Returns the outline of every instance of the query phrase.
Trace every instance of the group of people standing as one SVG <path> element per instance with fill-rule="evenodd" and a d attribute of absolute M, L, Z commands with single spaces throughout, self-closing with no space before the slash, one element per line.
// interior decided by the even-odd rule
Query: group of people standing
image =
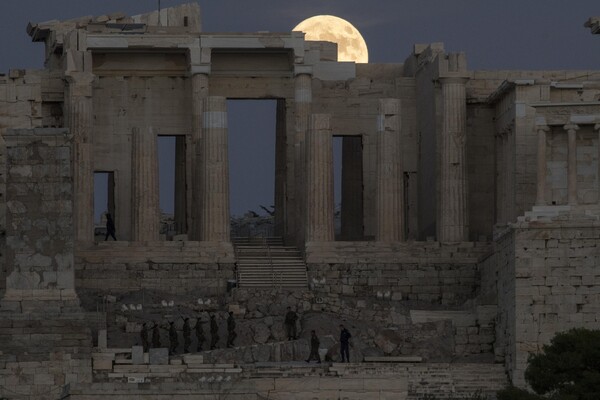
<path fill-rule="evenodd" d="M 167 330 L 169 337 L 169 355 L 176 354 L 179 343 L 179 334 L 176 326 L 175 321 L 169 321 L 167 327 L 161 326 L 155 322 L 153 326 L 149 327 L 147 323 L 143 323 L 140 335 L 143 348 L 145 352 L 150 348 L 161 348 L 161 340 L 160 329 Z M 215 313 L 209 314 L 210 336 L 210 350 L 216 349 L 219 341 L 219 327 Z M 184 322 L 182 327 L 183 343 L 183 353 L 189 353 L 192 341 L 191 339 L 192 329 L 189 317 L 181 317 Z M 194 329 L 197 340 L 196 352 L 202 351 L 207 338 L 206 337 L 203 326 L 206 322 L 202 321 L 202 317 L 198 317 L 195 324 Z M 227 342 L 227 348 L 234 347 L 234 342 L 237 335 L 235 331 L 236 324 L 233 312 L 229 312 L 227 320 L 227 329 L 228 333 Z"/>
<path fill-rule="evenodd" d="M 147 323 L 143 323 L 140 336 L 144 352 L 148 351 L 149 347 L 156 348 L 161 348 L 161 342 L 160 329 L 168 330 L 169 339 L 169 355 L 176 354 L 179 343 L 179 334 L 176 326 L 175 321 L 168 321 L 168 327 L 162 327 L 155 321 L 153 326 L 149 327 Z M 287 307 L 284 323 L 288 340 L 297 340 L 297 325 L 298 315 L 289 307 Z M 340 346 L 341 362 L 349 362 L 349 341 L 352 336 L 348 330 L 342 325 L 340 325 Z M 210 350 L 216 349 L 219 341 L 219 327 L 215 313 L 209 313 L 210 337 Z M 181 317 L 183 320 L 182 332 L 183 338 L 183 353 L 190 353 L 192 328 L 189 317 Z M 227 348 L 234 347 L 234 342 L 237 336 L 236 329 L 236 323 L 233 312 L 229 311 L 227 319 L 227 330 L 228 334 L 226 344 Z M 312 330 L 310 341 L 310 354 L 306 362 L 314 360 L 321 364 L 319 352 L 320 341 L 315 330 Z M 197 340 L 197 352 L 203 351 L 204 344 L 206 340 L 206 336 L 204 331 L 202 318 L 198 316 L 194 329 Z M 151 332 L 151 342 L 149 339 Z"/>
<path fill-rule="evenodd" d="M 340 346 L 341 362 L 349 363 L 349 347 L 351 335 L 349 331 L 343 326 L 345 325 L 340 325 Z M 320 341 L 317 335 L 315 330 L 311 330 L 310 349 L 310 353 L 308 359 L 305 361 L 308 363 L 313 360 L 316 360 L 320 365 L 321 359 L 319 353 L 319 349 Z"/>

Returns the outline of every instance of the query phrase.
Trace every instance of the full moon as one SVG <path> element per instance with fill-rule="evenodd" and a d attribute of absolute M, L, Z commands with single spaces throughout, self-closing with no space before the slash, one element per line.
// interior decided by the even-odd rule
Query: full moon
<path fill-rule="evenodd" d="M 338 61 L 353 61 L 359 63 L 368 63 L 368 49 L 365 41 L 359 31 L 349 22 L 339 17 L 328 15 L 318 15 L 306 19 L 298 24 L 292 31 L 301 31 L 305 33 L 306 40 L 335 42 L 338 46 Z"/>

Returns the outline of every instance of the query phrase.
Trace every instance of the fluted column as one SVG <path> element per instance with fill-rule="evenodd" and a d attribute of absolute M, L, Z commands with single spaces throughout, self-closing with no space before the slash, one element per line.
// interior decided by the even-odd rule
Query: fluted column
<path fill-rule="evenodd" d="M 515 208 L 516 198 L 515 194 L 516 184 L 516 160 L 515 153 L 516 149 L 515 146 L 516 144 L 514 132 L 514 128 L 512 126 L 506 129 L 505 138 L 506 136 L 505 145 L 506 162 L 505 169 L 506 178 L 505 182 L 506 186 L 505 191 L 506 194 L 505 209 L 506 223 L 512 222 L 516 218 L 515 213 Z"/>
<path fill-rule="evenodd" d="M 576 137 L 576 131 L 580 128 L 575 124 L 568 124 L 563 127 L 568 132 L 568 161 L 567 165 L 568 173 L 567 179 L 568 193 L 568 205 L 576 205 L 578 201 L 577 200 L 577 158 L 576 154 L 577 150 Z"/>
<path fill-rule="evenodd" d="M 93 170 L 91 133 L 93 127 L 92 98 L 92 83 L 95 77 L 91 73 L 71 72 L 67 77 L 68 84 L 67 113 L 68 117 L 67 121 L 69 129 L 73 136 L 73 153 L 74 207 L 74 231 L 76 241 L 92 242 L 94 238 Z"/>
<path fill-rule="evenodd" d="M 333 182 L 333 153 L 329 114 L 312 114 L 309 118 L 309 129 L 306 139 L 306 167 L 307 171 L 306 202 L 306 242 L 321 241 L 334 241 L 334 205 Z"/>
<path fill-rule="evenodd" d="M 441 78 L 442 92 L 442 110 L 443 114 L 441 143 L 440 187 L 438 233 L 438 240 L 442 242 L 453 242 L 464 241 L 468 239 L 468 191 L 466 161 L 466 101 L 465 78 Z"/>
<path fill-rule="evenodd" d="M 376 240 L 387 242 L 399 241 L 404 240 L 403 195 L 400 148 L 399 142 L 400 136 L 400 101 L 396 99 L 381 99 L 379 103 L 378 130 L 377 157 L 377 190 L 376 199 L 377 222 Z"/>
<path fill-rule="evenodd" d="M 312 78 L 310 74 L 301 73 L 295 76 L 295 98 L 294 121 L 295 136 L 294 141 L 295 156 L 294 157 L 294 177 L 295 189 L 294 193 L 295 205 L 293 214 L 289 216 L 290 228 L 290 232 L 295 232 L 297 240 L 300 244 L 305 235 L 305 227 L 306 211 L 305 207 L 306 201 L 306 178 L 305 171 L 306 153 L 305 142 L 308 128 L 312 102 Z"/>
<path fill-rule="evenodd" d="M 201 211 L 202 195 L 202 153 L 203 109 L 204 101 L 208 95 L 208 91 L 209 79 L 207 74 L 194 74 L 191 79 L 192 83 L 191 87 L 192 91 L 192 136 L 191 140 L 192 152 L 192 188 L 191 227 L 188 227 L 189 233 L 189 238 L 193 240 L 200 240 L 201 234 L 202 210 Z"/>
<path fill-rule="evenodd" d="M 496 175 L 497 179 L 496 184 L 496 223 L 501 224 L 505 222 L 505 212 L 504 208 L 505 194 L 505 188 L 504 184 L 505 176 L 505 139 L 503 133 L 497 133 L 496 136 L 497 156 L 496 161 Z"/>
<path fill-rule="evenodd" d="M 229 178 L 227 117 L 226 106 L 226 97 L 210 96 L 204 100 L 202 143 L 201 186 L 202 193 L 200 231 L 200 241 L 226 242 L 230 241 Z"/>
<path fill-rule="evenodd" d="M 597 185 L 597 204 L 600 204 L 600 123 L 594 125 L 594 130 L 598 132 L 598 139 L 597 158 L 598 162 L 597 163 L 598 167 L 597 168 L 597 177 L 596 181 Z"/>
<path fill-rule="evenodd" d="M 546 205 L 545 195 L 546 185 L 546 174 L 547 164 L 546 160 L 547 132 L 549 131 L 549 127 L 545 125 L 538 125 L 536 128 L 538 134 L 537 157 L 537 174 L 536 197 L 536 205 L 541 206 Z"/>
<path fill-rule="evenodd" d="M 132 128 L 132 135 L 132 241 L 159 241 L 159 235 L 160 215 L 159 204 L 158 166 L 157 149 L 157 137 L 152 128 L 145 128 L 143 131 L 138 128 Z"/>

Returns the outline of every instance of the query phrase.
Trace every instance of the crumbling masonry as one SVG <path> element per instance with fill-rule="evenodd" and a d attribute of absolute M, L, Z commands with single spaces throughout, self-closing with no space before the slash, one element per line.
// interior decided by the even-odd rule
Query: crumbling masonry
<path fill-rule="evenodd" d="M 118 14 L 29 25 L 31 40 L 46 44 L 44 70 L 12 70 L 0 76 L 1 198 L 0 220 L 4 231 L 0 288 L 0 397 L 54 399 L 67 394 L 73 399 L 126 398 L 255 399 L 372 398 L 417 399 L 428 393 L 442 398 L 479 389 L 490 394 L 510 381 L 521 386 L 528 353 L 538 351 L 555 333 L 574 327 L 600 328 L 600 71 L 469 71 L 464 53 L 446 53 L 442 44 L 417 45 L 402 64 L 361 64 L 338 62 L 334 43 L 305 41 L 303 33 L 203 33 L 198 5 L 191 4 L 133 17 Z M 276 99 L 275 227 L 279 242 L 260 241 L 269 249 L 299 256 L 304 287 L 286 288 L 286 276 L 254 289 L 242 272 L 243 251 L 254 251 L 252 240 L 244 245 L 230 237 L 227 112 L 227 99 Z M 174 320 L 181 314 L 201 319 L 208 312 L 233 311 L 238 322 L 237 347 L 169 357 L 160 349 L 140 351 L 138 334 L 142 322 Z M 175 235 L 162 236 L 159 229 L 157 139 L 159 135 L 176 136 Z M 109 173 L 109 210 L 115 217 L 119 242 L 97 242 L 94 236 L 93 176 L 97 172 Z M 332 137 L 343 136 L 341 234 L 334 232 Z M 285 362 L 307 357 L 309 330 L 317 329 L 330 362 L 318 367 Z M 337 364 L 336 329 L 341 320 L 353 333 L 352 364 Z M 300 313 L 301 339 L 286 343 L 282 317 L 288 304 Z"/>

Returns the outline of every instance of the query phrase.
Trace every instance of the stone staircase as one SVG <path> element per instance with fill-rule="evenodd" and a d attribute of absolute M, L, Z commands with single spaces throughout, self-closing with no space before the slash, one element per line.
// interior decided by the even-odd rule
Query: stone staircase
<path fill-rule="evenodd" d="M 242 288 L 307 288 L 307 277 L 306 266 L 301 253 L 297 248 L 290 246 L 284 246 L 282 238 L 272 237 L 259 238 L 236 237 L 232 238 L 235 251 L 238 286 Z"/>

